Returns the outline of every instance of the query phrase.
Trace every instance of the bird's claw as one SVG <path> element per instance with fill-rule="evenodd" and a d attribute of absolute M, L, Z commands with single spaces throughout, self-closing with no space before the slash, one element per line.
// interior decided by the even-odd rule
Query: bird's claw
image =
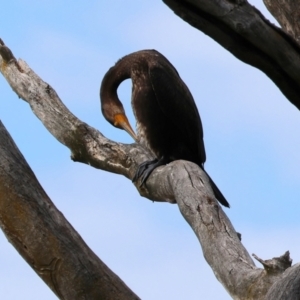
<path fill-rule="evenodd" d="M 138 186 L 142 186 L 147 179 L 150 175 L 154 168 L 148 167 L 156 164 L 158 160 L 157 159 L 153 159 L 155 160 L 146 161 L 140 164 L 132 180 L 132 182 L 136 182 L 140 177 L 140 185 Z"/>
<path fill-rule="evenodd" d="M 141 187 L 146 181 L 150 175 L 153 171 L 153 170 L 162 165 L 164 165 L 168 162 L 166 158 L 165 160 L 165 157 L 161 157 L 163 158 L 146 161 L 144 162 L 139 165 L 135 175 L 134 176 L 132 180 L 132 182 L 136 182 L 139 178 L 140 179 L 140 183 L 139 187 Z"/>

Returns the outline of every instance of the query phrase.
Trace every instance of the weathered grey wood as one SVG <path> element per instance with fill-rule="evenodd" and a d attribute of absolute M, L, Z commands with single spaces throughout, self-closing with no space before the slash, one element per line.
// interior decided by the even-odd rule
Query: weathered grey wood
<path fill-rule="evenodd" d="M 93 252 L 86 244 L 51 201 L 38 182 L 35 176 L 9 135 L 0 121 L 0 225 L 10 243 L 16 248 L 19 253 L 60 299 L 68 299 L 72 300 L 79 299 L 139 299 L 125 284 L 122 280 L 109 269 Z"/>
<path fill-rule="evenodd" d="M 268 300 L 299 300 L 300 298 L 300 265 L 299 263 L 286 270 L 282 275 L 281 279 L 276 282 L 271 288 L 267 294 L 265 299 Z"/>
<path fill-rule="evenodd" d="M 197 236 L 201 244 L 204 256 L 217 278 L 232 297 L 234 299 L 251 299 L 256 300 L 265 299 L 266 294 L 274 282 L 280 278 L 281 274 L 288 266 L 285 267 L 282 271 L 275 274 L 256 267 L 253 262 L 248 253 L 241 243 L 238 236 L 231 223 L 217 202 L 215 201 L 213 193 L 209 185 L 205 173 L 194 164 L 181 161 L 174 166 L 169 180 L 181 213 L 192 228 Z M 272 263 L 277 262 L 278 258 L 273 258 Z"/>
<path fill-rule="evenodd" d="M 249 4 L 246 0 L 163 0 L 177 15 L 194 27 L 200 30 L 211 37 L 221 45 L 242 61 L 259 69 L 265 73 L 278 87 L 287 98 L 300 110 L 300 49 L 297 43 L 288 35 L 283 31 L 272 24 L 254 7 Z"/>
<path fill-rule="evenodd" d="M 146 186 L 142 187 L 137 186 L 141 195 L 149 199 L 159 201 L 167 201 L 171 203 L 177 203 L 182 214 L 193 229 L 201 244 L 205 258 L 210 265 L 218 279 L 234 299 L 249 299 L 262 300 L 272 285 L 281 278 L 284 268 L 277 272 L 269 272 L 265 265 L 265 269 L 257 268 L 239 239 L 232 225 L 215 199 L 205 174 L 198 166 L 190 162 L 180 161 L 175 161 L 166 166 L 157 168 L 148 179 Z M 53 89 L 33 72 L 23 60 L 17 62 L 3 44 L 0 48 L 0 54 L 4 54 L 0 59 L 0 70 L 8 82 L 19 96 L 30 104 L 32 110 L 54 136 L 71 150 L 73 160 L 88 164 L 97 168 L 124 175 L 131 179 L 139 163 L 151 157 L 150 153 L 137 144 L 127 145 L 116 143 L 105 138 L 101 133 L 82 122 L 69 112 Z M 36 239 L 37 247 L 43 247 L 42 240 Z M 274 258 L 274 265 L 277 265 L 278 258 Z M 9 231 L 13 223 L 5 228 Z M 87 257 L 91 254 L 87 253 Z"/>
<path fill-rule="evenodd" d="M 299 1 L 291 0 L 263 0 L 265 5 L 271 13 L 279 23 L 284 30 L 289 34 L 300 44 L 300 5 Z"/>

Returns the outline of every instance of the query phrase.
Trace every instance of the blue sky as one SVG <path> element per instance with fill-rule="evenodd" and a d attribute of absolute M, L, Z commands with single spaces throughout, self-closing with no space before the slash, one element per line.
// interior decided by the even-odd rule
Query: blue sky
<path fill-rule="evenodd" d="M 206 169 L 230 202 L 232 208 L 225 210 L 237 231 L 242 233 L 243 242 L 250 254 L 254 253 L 265 260 L 280 255 L 289 249 L 294 262 L 300 261 L 300 245 L 295 238 L 299 235 L 300 220 L 299 185 L 300 148 L 299 137 L 300 119 L 298 110 L 287 101 L 275 85 L 261 72 L 239 61 L 215 42 L 180 19 L 161 1 L 116 0 L 112 1 L 20 1 L 3 1 L 1 6 L 0 36 L 12 50 L 17 58 L 22 58 L 46 81 L 55 89 L 69 109 L 82 120 L 93 126 L 113 140 L 128 143 L 133 142 L 125 132 L 113 128 L 101 115 L 98 95 L 101 80 L 107 70 L 121 57 L 131 52 L 144 49 L 156 49 L 165 55 L 174 65 L 190 89 L 196 101 L 203 122 L 207 158 Z M 54 139 L 33 114 L 27 104 L 16 96 L 1 76 L 0 81 L 0 118 L 7 128 L 51 199 L 82 236 L 95 253 L 114 271 L 143 299 L 230 299 L 205 262 L 199 243 L 176 206 L 165 203 L 153 203 L 139 196 L 131 182 L 122 176 L 109 173 L 70 161 L 70 151 Z M 0 291 L 1 299 L 57 299 L 54 295 L 0 233 Z M 127 80 L 120 88 L 119 94 L 134 125 L 130 103 L 131 85 Z M 252 3 L 273 20 L 258 0 Z"/>

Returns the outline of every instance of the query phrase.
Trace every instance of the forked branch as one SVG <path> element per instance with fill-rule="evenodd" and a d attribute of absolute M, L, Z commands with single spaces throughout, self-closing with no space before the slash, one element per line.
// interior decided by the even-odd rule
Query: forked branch
<path fill-rule="evenodd" d="M 137 187 L 142 195 L 152 200 L 177 203 L 182 214 L 194 231 L 200 241 L 204 255 L 218 279 L 234 299 L 263 299 L 272 285 L 280 279 L 284 270 L 276 274 L 270 274 L 264 270 L 256 267 L 240 240 L 232 225 L 215 198 L 205 173 L 196 165 L 190 162 L 182 161 L 175 161 L 166 166 L 157 168 L 148 179 L 145 187 Z M 16 61 L 12 55 L 4 55 L 10 51 L 3 44 L 0 48 L 0 70 L 17 95 L 29 103 L 33 111 L 51 133 L 72 151 L 72 160 L 83 162 L 97 168 L 124 175 L 130 179 L 134 174 L 138 164 L 147 159 L 151 158 L 149 153 L 138 144 L 126 145 L 108 140 L 98 131 L 82 122 L 71 113 L 61 101 L 52 87 L 37 76 L 23 60 Z M 27 256 L 28 251 L 23 250 L 24 245 L 28 248 L 26 233 L 31 234 L 25 230 L 23 238 L 17 237 L 13 219 L 4 222 L 5 206 L 0 209 L 0 221 L 5 233 L 20 244 L 20 252 L 27 261 L 34 262 L 34 267 L 60 272 L 64 258 L 58 253 L 49 255 L 56 249 L 56 244 L 62 239 L 58 233 L 51 235 L 52 242 L 43 250 L 44 256 L 48 259 L 35 261 L 38 257 L 37 252 Z M 30 208 L 34 213 L 26 215 L 26 222 L 33 222 L 36 215 L 49 215 L 52 226 L 61 230 L 62 222 L 62 215 L 58 212 L 53 213 L 53 205 L 43 192 L 44 201 L 38 194 L 37 199 Z M 48 223 L 31 226 L 37 228 L 36 234 L 43 234 Z M 56 281 L 54 289 L 59 296 L 63 281 Z M 35 238 L 34 243 L 38 243 L 40 248 L 44 247 L 44 238 Z M 84 250 L 87 260 L 91 257 L 97 260 L 91 250 Z M 84 242 L 78 237 L 78 245 L 72 243 L 72 248 L 78 249 Z M 68 230 L 64 231 L 67 240 L 72 228 L 66 222 Z M 2 191 L 3 198 L 10 193 L 9 189 Z M 84 272 L 90 273 L 90 266 L 87 262 Z M 10 177 L 10 170 L 5 170 L 3 183 L 6 176 Z M 5 150 L 5 142 L 0 138 L 0 146 Z M 36 181 L 34 175 L 27 170 L 32 180 Z M 10 185 L 21 185 L 19 181 Z M 37 186 L 30 190 L 34 194 Z M 26 197 L 32 197 L 29 190 Z M 28 205 L 25 200 L 20 205 Z M 8 201 L 19 201 L 12 198 Z M 4 154 L 0 154 L 0 161 Z M 62 299 L 76 299 L 66 297 Z M 14 212 L 17 216 L 19 210 Z M 69 242 L 65 242 L 69 246 Z"/>

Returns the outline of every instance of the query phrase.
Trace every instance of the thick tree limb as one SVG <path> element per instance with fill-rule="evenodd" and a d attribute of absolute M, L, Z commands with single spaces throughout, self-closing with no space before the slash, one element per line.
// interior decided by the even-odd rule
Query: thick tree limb
<path fill-rule="evenodd" d="M 215 40 L 239 59 L 263 71 L 278 87 L 287 98 L 300 110 L 300 49 L 297 43 L 286 33 L 269 22 L 256 8 L 252 6 L 245 0 L 163 0 L 177 15 L 194 27 L 200 30 L 211 37 Z"/>
<path fill-rule="evenodd" d="M 0 121 L 0 225 L 7 238 L 27 262 L 60 299 L 135 299 L 139 299 L 124 283 L 120 278 L 111 271 L 88 247 L 79 235 L 58 210 L 41 187 L 33 173 Z"/>

